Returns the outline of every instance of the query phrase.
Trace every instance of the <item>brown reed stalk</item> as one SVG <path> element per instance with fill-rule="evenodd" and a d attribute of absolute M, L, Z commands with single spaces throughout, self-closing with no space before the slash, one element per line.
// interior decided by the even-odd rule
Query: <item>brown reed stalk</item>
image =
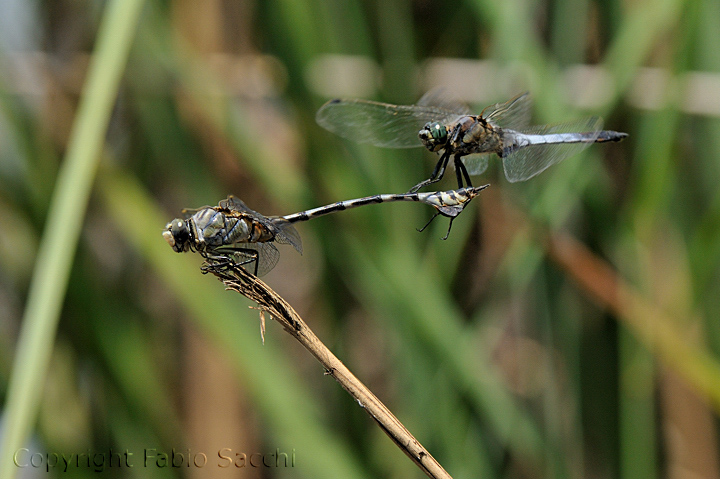
<path fill-rule="evenodd" d="M 291 305 L 258 278 L 247 272 L 241 266 L 233 264 L 221 266 L 208 262 L 202 269 L 217 276 L 225 285 L 226 289 L 236 291 L 256 303 L 263 319 L 264 332 L 264 313 L 268 313 L 272 318 L 282 325 L 285 330 L 305 347 L 324 367 L 327 375 L 332 376 L 368 413 L 399 448 L 429 477 L 435 479 L 451 477 L 435 459 L 375 395 L 359 380 L 350 371 L 319 339 L 296 312 Z"/>

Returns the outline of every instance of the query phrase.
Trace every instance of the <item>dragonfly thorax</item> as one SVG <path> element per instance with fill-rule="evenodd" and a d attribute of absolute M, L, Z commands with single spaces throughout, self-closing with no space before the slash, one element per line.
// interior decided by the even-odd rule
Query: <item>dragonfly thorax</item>
<path fill-rule="evenodd" d="M 166 241 L 173 249 L 176 252 L 186 252 L 190 250 L 192 242 L 192 232 L 186 221 L 181 219 L 175 219 L 167 224 L 166 228 L 163 232 L 163 237 Z"/>
<path fill-rule="evenodd" d="M 436 152 L 444 148 L 446 145 L 448 138 L 448 131 L 446 126 L 438 122 L 429 122 L 419 131 L 418 135 L 421 141 L 426 148 L 431 151 Z"/>
<path fill-rule="evenodd" d="M 222 244 L 247 242 L 250 243 L 258 243 L 271 242 L 275 240 L 275 235 L 265 224 L 250 217 L 244 215 L 239 217 L 226 217 L 226 224 L 222 239 Z"/>

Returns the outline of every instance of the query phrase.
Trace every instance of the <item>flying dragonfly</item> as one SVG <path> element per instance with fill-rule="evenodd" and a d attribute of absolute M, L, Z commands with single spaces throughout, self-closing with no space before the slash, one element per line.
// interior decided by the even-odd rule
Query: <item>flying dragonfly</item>
<path fill-rule="evenodd" d="M 396 105 L 358 99 L 351 100 L 335 99 L 328 102 L 317 111 L 316 120 L 322 127 L 347 139 L 388 148 L 407 148 L 423 146 L 441 155 L 431 176 L 410 189 L 411 193 L 442 179 L 451 156 L 455 167 L 459 188 L 472 185 L 469 176 L 482 174 L 488 168 L 488 155 L 494 153 L 502 159 L 505 175 L 510 182 L 525 181 L 537 175 L 549 167 L 581 151 L 591 144 L 612 141 L 617 142 L 627 137 L 627 133 L 602 130 L 602 118 L 594 117 L 558 124 L 529 127 L 531 100 L 529 93 L 523 93 L 506 102 L 488 106 L 478 115 L 471 115 L 467 106 L 447 98 L 437 88 L 425 94 L 416 105 Z"/>
<path fill-rule="evenodd" d="M 254 274 L 262 276 L 274 268 L 279 258 L 279 252 L 273 243 L 289 244 L 302 254 L 302 241 L 293 224 L 340 211 L 370 204 L 400 201 L 417 201 L 433 206 L 438 211 L 420 231 L 424 230 L 438 214 L 450 218 L 450 226 L 444 240 L 448 237 L 453 221 L 479 192 L 489 185 L 430 193 L 385 194 L 344 201 L 284 216 L 266 217 L 248 207 L 242 201 L 231 195 L 216 207 L 208 206 L 192 210 L 183 210 L 183 218 L 176 218 L 167 224 L 162 234 L 167 243 L 178 253 L 196 251 L 212 262 L 214 268 L 254 263 Z"/>

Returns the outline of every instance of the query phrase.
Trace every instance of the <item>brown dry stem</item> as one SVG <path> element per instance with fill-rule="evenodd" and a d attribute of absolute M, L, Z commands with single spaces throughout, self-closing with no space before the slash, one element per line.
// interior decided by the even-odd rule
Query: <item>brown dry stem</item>
<path fill-rule="evenodd" d="M 282 325 L 284 329 L 302 344 L 323 365 L 327 374 L 336 379 L 340 384 L 370 415 L 393 441 L 417 466 L 431 478 L 452 478 L 433 457 L 376 396 L 359 380 L 348 369 L 319 339 L 290 305 L 263 282 L 240 267 L 235 265 L 224 268 L 215 268 L 211 263 L 205 270 L 214 274 L 225 284 L 227 289 L 235 291 L 257 303 L 262 315 L 265 312 Z"/>

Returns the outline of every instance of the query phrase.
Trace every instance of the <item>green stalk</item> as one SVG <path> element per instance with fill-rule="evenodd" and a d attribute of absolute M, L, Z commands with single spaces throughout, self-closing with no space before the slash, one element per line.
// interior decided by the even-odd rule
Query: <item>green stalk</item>
<path fill-rule="evenodd" d="M 18 469 L 13 460 L 13 454 L 24 445 L 34 423 L 40 402 L 60 313 L 78 241 L 110 116 L 143 3 L 143 0 L 111 0 L 106 7 L 98 33 L 97 46 L 89 68 L 87 82 L 80 101 L 77 117 L 73 126 L 65 159 L 54 190 L 29 292 L 23 323 L 8 390 L 6 425 L 0 448 L 0 477 L 13 478 Z"/>

